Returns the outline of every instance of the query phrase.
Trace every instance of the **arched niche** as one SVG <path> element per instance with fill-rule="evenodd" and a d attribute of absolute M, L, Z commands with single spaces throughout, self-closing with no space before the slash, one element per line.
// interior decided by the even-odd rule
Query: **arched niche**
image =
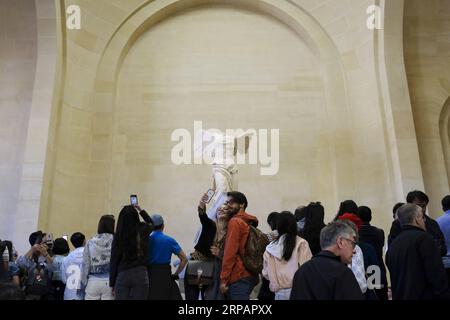
<path fill-rule="evenodd" d="M 169 1 L 147 1 L 138 8 L 115 30 L 104 51 L 96 73 L 96 84 L 103 89 L 100 99 L 93 99 L 91 110 L 99 109 L 105 114 L 110 113 L 115 120 L 116 108 L 117 79 L 124 59 L 133 45 L 139 37 L 157 23 L 178 12 L 198 6 L 210 4 L 223 4 L 247 8 L 267 14 L 287 25 L 302 37 L 316 57 L 320 60 L 323 67 L 324 81 L 326 96 L 326 120 L 328 131 L 325 138 L 330 146 L 330 156 L 332 163 L 333 196 L 336 202 L 342 194 L 350 193 L 354 185 L 352 179 L 348 174 L 349 170 L 348 164 L 353 152 L 351 142 L 350 128 L 347 124 L 349 120 L 348 105 L 346 94 L 346 81 L 343 73 L 340 55 L 334 43 L 319 23 L 301 7 L 292 1 L 268 0 L 250 0 L 246 1 L 230 0 L 171 0 Z M 111 150 L 113 149 L 114 137 L 108 141 Z M 338 144 L 342 146 L 343 142 L 347 144 L 344 148 L 337 148 Z M 111 165 L 111 171 L 115 170 Z"/>
<path fill-rule="evenodd" d="M 450 121 L 450 96 L 444 104 L 440 115 L 439 122 L 439 127 L 442 146 L 445 161 L 447 176 L 449 183 L 450 188 L 450 125 L 449 127 Z"/>

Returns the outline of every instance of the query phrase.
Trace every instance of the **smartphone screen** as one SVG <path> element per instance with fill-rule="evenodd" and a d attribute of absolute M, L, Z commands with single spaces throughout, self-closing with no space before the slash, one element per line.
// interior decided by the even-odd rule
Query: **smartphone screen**
<path fill-rule="evenodd" d="M 67 234 L 63 234 L 62 237 L 63 238 L 67 241 L 68 239 L 68 235 Z"/>
<path fill-rule="evenodd" d="M 134 205 L 138 205 L 138 202 L 137 195 L 131 195 L 130 197 L 130 201 L 131 205 L 136 206 Z"/>

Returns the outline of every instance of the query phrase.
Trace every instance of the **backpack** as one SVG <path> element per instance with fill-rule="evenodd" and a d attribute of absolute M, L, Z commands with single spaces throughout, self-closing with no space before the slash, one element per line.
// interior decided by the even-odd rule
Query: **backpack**
<path fill-rule="evenodd" d="M 249 232 L 247 240 L 245 246 L 245 250 L 242 256 L 243 263 L 245 268 L 251 273 L 256 275 L 261 273 L 263 268 L 263 255 L 269 242 L 268 236 L 258 229 L 249 224 Z"/>
<path fill-rule="evenodd" d="M 51 280 L 47 269 L 37 264 L 35 268 L 29 271 L 27 276 L 26 283 L 26 294 L 34 296 L 43 296 L 47 295 L 50 291 L 51 284 Z"/>

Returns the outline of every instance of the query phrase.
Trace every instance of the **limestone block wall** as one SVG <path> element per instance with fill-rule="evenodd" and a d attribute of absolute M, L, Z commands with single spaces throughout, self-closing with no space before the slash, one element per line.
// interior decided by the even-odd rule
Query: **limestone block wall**
<path fill-rule="evenodd" d="M 34 1 L 0 1 L 0 113 L 2 121 L 0 128 L 0 205 L 2 209 L 0 215 L 0 236 L 5 239 L 13 236 L 11 228 L 17 211 L 20 189 L 20 181 L 22 176 L 26 137 L 32 102 L 32 97 L 37 57 L 37 30 L 36 9 Z"/>
<path fill-rule="evenodd" d="M 327 138 L 328 124 L 324 91 L 324 72 L 319 61 L 300 37 L 285 24 L 270 16 L 256 11 L 229 5 L 217 4 L 192 8 L 174 14 L 155 25 L 141 35 L 125 57 L 118 77 L 113 142 L 113 157 L 118 160 L 113 164 L 111 187 L 111 206 L 118 209 L 127 199 L 130 193 L 138 192 L 142 201 L 150 208 L 167 216 L 167 231 L 176 234 L 186 245 L 191 245 L 193 235 L 198 227 L 196 205 L 200 197 L 212 184 L 211 167 L 207 165 L 174 165 L 171 160 L 171 150 L 179 141 L 171 142 L 171 133 L 178 128 L 186 128 L 194 138 L 194 121 L 202 121 L 204 129 L 217 128 L 223 131 L 227 129 L 268 129 L 276 129 L 280 130 L 280 153 L 279 170 L 274 176 L 260 176 L 261 165 L 239 165 L 238 188 L 247 195 L 250 202 L 249 211 L 259 216 L 265 229 L 265 217 L 269 212 L 283 208 L 292 211 L 301 203 L 320 198 L 328 206 L 334 205 L 332 161 L 330 148 Z"/>
<path fill-rule="evenodd" d="M 65 8 L 73 3 L 81 7 L 82 30 L 67 30 L 60 19 L 58 35 L 60 57 L 50 131 L 39 223 L 41 228 L 58 233 L 82 231 L 89 235 L 94 234 L 99 216 L 106 213 L 117 214 L 131 193 L 137 193 L 143 206 L 166 216 L 169 231 L 189 251 L 192 247 L 193 234 L 198 224 L 194 211 L 199 197 L 211 182 L 209 166 L 175 166 L 170 160 L 170 151 L 174 144 L 170 139 L 171 132 L 179 127 L 192 130 L 193 120 L 203 120 L 205 127 L 230 128 L 280 129 L 280 171 L 272 177 L 260 176 L 258 166 L 241 166 L 239 188 L 249 196 L 249 210 L 260 218 L 265 229 L 265 217 L 272 210 L 293 210 L 298 205 L 319 200 L 324 203 L 328 220 L 334 216 L 340 201 L 351 198 L 374 209 L 374 223 L 389 229 L 392 204 L 403 199 L 406 190 L 423 186 L 412 118 L 402 117 L 411 109 L 402 71 L 401 49 L 398 24 L 393 27 L 391 21 L 403 21 L 403 0 L 391 1 L 388 29 L 371 31 L 366 27 L 367 7 L 372 4 L 384 5 L 384 1 L 354 0 L 286 0 L 204 1 L 194 0 L 107 0 L 62 0 L 56 2 L 58 15 L 63 16 Z"/>
<path fill-rule="evenodd" d="M 28 235 L 37 229 L 47 145 L 48 130 L 53 97 L 56 60 L 56 14 L 53 0 L 26 0 L 12 1 L 0 1 L 0 86 L 0 111 L 2 122 L 0 129 L 0 205 L 3 209 L 0 213 L 0 234 L 2 239 L 11 239 L 21 253 L 27 246 Z"/>
<path fill-rule="evenodd" d="M 383 27 L 375 39 L 375 46 L 377 53 L 375 57 L 375 65 L 378 70 L 377 75 L 380 92 L 379 100 L 382 104 L 381 113 L 384 118 L 383 126 L 385 131 L 386 149 L 389 158 L 388 165 L 391 173 L 390 178 L 394 185 L 396 199 L 404 202 L 407 192 L 413 189 L 424 190 L 422 171 L 419 154 L 408 85 L 405 70 L 403 40 L 403 19 L 405 2 L 400 0 L 379 2 L 384 12 Z"/>
<path fill-rule="evenodd" d="M 249 210 L 260 218 L 265 229 L 265 216 L 272 210 L 293 210 L 297 205 L 319 200 L 325 205 L 328 220 L 332 218 L 341 200 L 351 198 L 374 209 L 374 223 L 389 231 L 392 204 L 403 199 L 412 188 L 424 189 L 431 197 L 430 214 L 436 217 L 440 212 L 440 199 L 449 192 L 450 167 L 449 32 L 450 6 L 447 0 L 389 0 L 232 0 L 126 0 L 2 0 L 0 4 L 0 111 L 3 121 L 0 131 L 0 238 L 11 238 L 21 252 L 27 248 L 27 235 L 38 227 L 58 234 L 82 231 L 89 235 L 94 234 L 99 216 L 106 213 L 117 214 L 131 193 L 137 193 L 143 206 L 166 216 L 169 231 L 189 252 L 197 225 L 195 207 L 199 196 L 211 183 L 211 169 L 206 165 L 174 165 L 169 157 L 175 143 L 169 138 L 174 129 L 185 128 L 192 132 L 194 120 L 202 120 L 205 128 L 280 129 L 280 169 L 275 176 L 260 176 L 260 166 L 240 165 L 239 188 L 249 196 Z M 383 9 L 383 30 L 368 30 L 366 8 L 374 3 Z M 72 3 L 81 8 L 81 30 L 68 30 L 65 25 L 66 9 Z"/>
<path fill-rule="evenodd" d="M 430 197 L 431 204 L 429 213 L 434 216 L 440 215 L 442 209 L 440 203 L 441 199 L 449 193 L 450 162 L 448 157 L 450 149 L 449 140 L 449 125 L 450 69 L 450 2 L 443 0 L 421 1 L 411 0 L 405 2 L 404 39 L 406 69 L 413 113 L 423 173 L 425 188 Z"/>

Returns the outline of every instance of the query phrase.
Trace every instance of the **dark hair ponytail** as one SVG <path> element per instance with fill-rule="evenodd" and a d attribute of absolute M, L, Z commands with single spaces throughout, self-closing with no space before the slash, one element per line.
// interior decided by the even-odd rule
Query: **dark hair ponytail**
<path fill-rule="evenodd" d="M 291 212 L 287 211 L 282 211 L 284 212 L 279 213 L 277 217 L 277 230 L 280 236 L 285 235 L 284 241 L 283 260 L 288 261 L 291 257 L 294 249 L 295 249 L 297 237 L 297 225 L 295 217 Z"/>

